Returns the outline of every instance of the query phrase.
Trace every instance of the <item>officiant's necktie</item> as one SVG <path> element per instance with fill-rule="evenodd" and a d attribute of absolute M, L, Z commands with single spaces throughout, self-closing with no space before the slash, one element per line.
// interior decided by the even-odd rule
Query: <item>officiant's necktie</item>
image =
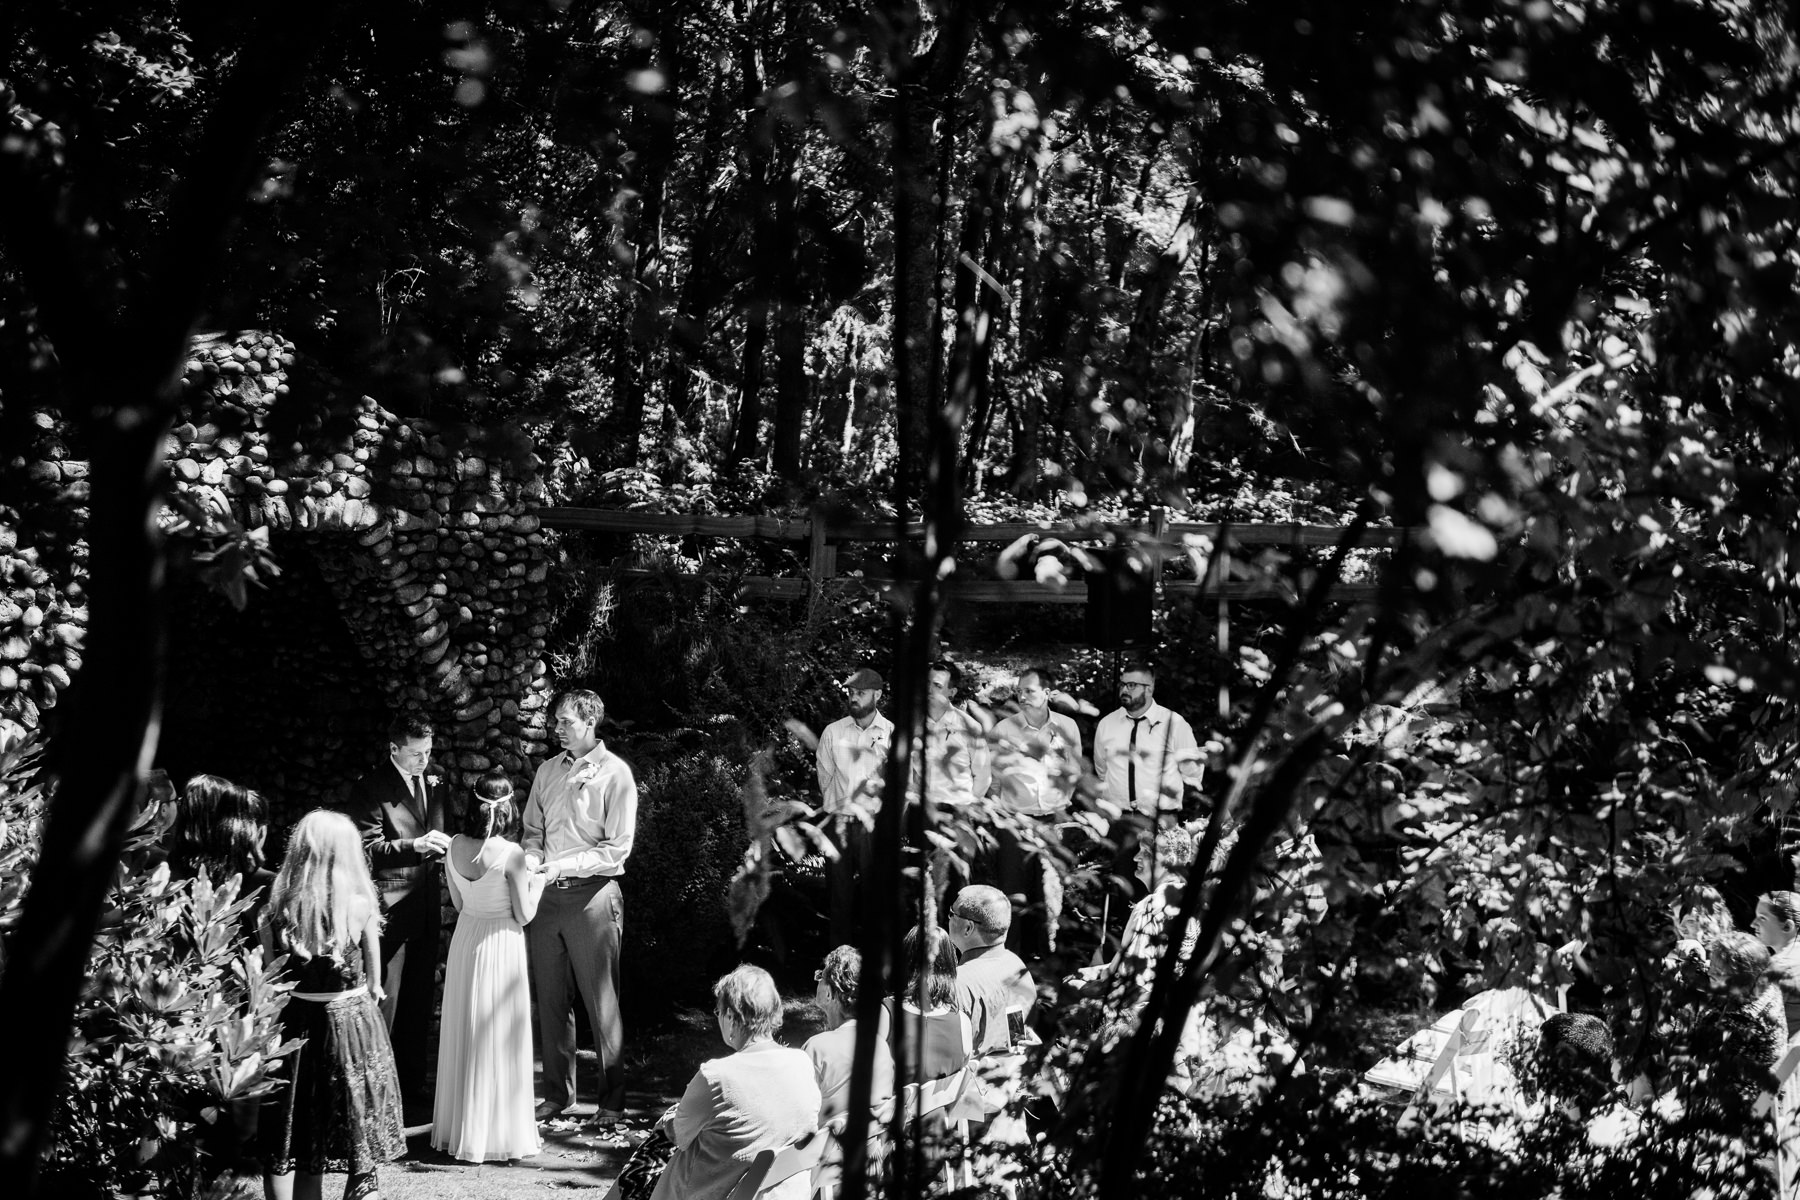
<path fill-rule="evenodd" d="M 1131 717 L 1132 727 L 1129 742 L 1128 765 L 1128 791 L 1130 807 L 1135 812 L 1138 808 L 1136 769 L 1136 752 L 1139 729 L 1145 716 Z"/>

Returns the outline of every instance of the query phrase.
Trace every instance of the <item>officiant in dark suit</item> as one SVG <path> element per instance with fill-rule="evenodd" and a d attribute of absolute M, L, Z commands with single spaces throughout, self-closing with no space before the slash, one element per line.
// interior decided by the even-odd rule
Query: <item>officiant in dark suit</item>
<path fill-rule="evenodd" d="M 446 831 L 445 802 L 428 771 L 433 742 L 431 726 L 416 716 L 400 717 L 389 730 L 387 759 L 351 785 L 345 810 L 361 831 L 386 922 L 380 938 L 385 995 L 381 1006 L 391 1036 L 407 1118 L 431 1112 L 433 1097 L 427 1086 L 439 956 L 441 909 L 439 867 L 451 841 Z"/>

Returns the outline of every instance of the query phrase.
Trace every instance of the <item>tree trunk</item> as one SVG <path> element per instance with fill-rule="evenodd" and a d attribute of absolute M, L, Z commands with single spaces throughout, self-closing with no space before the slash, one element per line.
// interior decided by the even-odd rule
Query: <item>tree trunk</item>
<path fill-rule="evenodd" d="M 979 293 L 987 327 L 983 348 L 984 361 L 979 392 L 972 401 L 970 432 L 965 465 L 965 491 L 978 495 L 983 491 L 987 465 L 987 446 L 996 400 L 1004 402 L 1004 387 L 993 359 L 995 347 L 1004 347 L 1013 300 L 1007 289 L 1016 287 L 1020 228 L 1006 217 L 1015 209 L 1012 203 L 1014 172 L 1010 166 L 998 172 L 990 194 L 987 218 L 987 234 L 983 268 L 986 275 Z"/>
<path fill-rule="evenodd" d="M 676 154 L 675 106 L 678 84 L 678 59 L 671 51 L 679 36 L 667 5 L 638 3 L 632 5 L 631 17 L 640 34 L 648 38 L 630 59 L 634 71 L 660 70 L 665 82 L 662 94 L 637 97 L 630 143 L 636 151 L 631 174 L 638 194 L 637 220 L 630 236 L 634 255 L 616 347 L 615 379 L 617 446 L 613 460 L 619 465 L 634 466 L 638 462 L 653 359 L 660 328 L 665 267 L 663 255 L 663 219 L 667 178 Z"/>
<path fill-rule="evenodd" d="M 1193 257 L 1203 206 L 1200 187 L 1191 187 L 1177 226 L 1146 278 L 1137 303 L 1127 347 L 1123 383 L 1128 395 L 1147 396 L 1153 388 L 1154 350 L 1161 332 L 1163 314 L 1171 287 Z M 1189 415 L 1189 395 L 1185 389 L 1165 388 L 1162 400 L 1147 405 L 1152 415 L 1143 456 L 1146 473 L 1155 482 L 1167 477 L 1175 464 L 1173 449 Z"/>
<path fill-rule="evenodd" d="M 737 46 L 744 124 L 744 152 L 741 169 L 753 215 L 752 250 L 752 277 L 743 310 L 745 329 L 739 376 L 740 399 L 728 461 L 733 466 L 761 458 L 762 387 L 764 356 L 773 299 L 772 288 L 768 287 L 770 240 L 772 229 L 770 184 L 771 134 L 763 126 L 767 119 L 755 33 L 747 0 L 734 0 L 733 8 L 737 29 Z"/>
<path fill-rule="evenodd" d="M 1004 193 L 1006 175 L 995 156 L 983 155 L 972 179 L 964 212 L 954 276 L 953 307 L 958 323 L 952 360 L 951 395 L 959 397 L 973 417 L 974 432 L 964 466 L 964 487 L 968 487 L 970 471 L 979 469 L 990 400 L 990 349 L 995 328 L 1000 281 L 994 277 L 994 249 L 999 240 L 995 217 Z M 986 145 L 992 126 L 991 111 L 975 144 Z"/>
<path fill-rule="evenodd" d="M 1031 382 L 1014 394 L 1013 405 L 1017 425 L 1005 487 L 1016 496 L 1030 496 L 1037 492 L 1042 449 L 1041 436 L 1045 397 L 1039 380 L 1047 327 L 1044 283 L 1037 214 L 1042 211 L 1048 183 L 1040 169 L 1036 154 L 1028 159 L 1020 202 L 1015 208 L 1020 231 L 1020 253 L 1018 309 L 1019 342 L 1017 370 Z"/>
<path fill-rule="evenodd" d="M 762 418 L 761 397 L 764 354 L 770 305 L 768 298 L 752 296 L 746 309 L 744 342 L 740 372 L 740 400 L 728 463 L 735 465 L 757 460 L 762 457 L 761 427 Z"/>
<path fill-rule="evenodd" d="M 1108 219 L 1111 264 L 1108 277 L 1109 287 L 1117 293 L 1123 286 L 1124 276 L 1136 244 L 1135 229 L 1116 216 L 1109 213 Z M 1137 182 L 1133 210 L 1140 218 L 1144 212 L 1147 193 L 1153 179 L 1156 161 L 1165 137 L 1162 126 L 1152 126 Z"/>
<path fill-rule="evenodd" d="M 805 358 L 810 299 L 798 257 L 797 211 L 801 154 L 809 114 L 803 111 L 786 113 L 775 134 L 778 151 L 774 183 L 776 241 L 770 283 L 779 299 L 776 323 L 776 399 L 772 438 L 772 467 L 779 476 L 792 483 L 800 480 L 802 436 L 810 400 Z M 786 79 L 797 82 L 809 78 L 811 30 L 805 23 L 806 6 L 798 4 L 788 7 L 784 31 Z"/>
<path fill-rule="evenodd" d="M 949 8 L 927 55 L 914 57 L 922 26 L 915 0 L 889 0 L 878 15 L 889 39 L 880 56 L 895 90 L 891 119 L 895 265 L 892 342 L 900 445 L 893 490 L 903 569 L 914 582 L 909 624 L 902 633 L 902 607 L 893 606 L 895 730 L 886 771 L 886 794 L 893 799 L 878 814 L 867 894 L 878 898 L 859 942 L 864 957 L 858 1002 L 858 1032 L 845 1131 L 844 1200 L 862 1200 L 867 1188 L 867 1151 L 878 1015 L 883 996 L 901 991 L 901 921 L 893 897 L 904 895 L 901 871 L 901 814 L 911 811 L 909 841 L 918 852 L 926 848 L 925 805 L 903 805 L 916 737 L 924 719 L 926 670 L 935 634 L 938 578 L 959 537 L 961 511 L 956 464 L 964 399 L 960 392 L 936 411 L 930 394 L 934 281 L 920 274 L 934 269 L 933 191 L 931 96 L 947 95 L 967 59 L 979 14 L 974 3 Z M 921 1184 L 922 1155 L 907 1136 L 903 1112 L 894 1118 L 893 1195 L 909 1195 Z M 922 507 L 926 523 L 925 554 L 908 554 L 903 532 L 916 482 L 930 481 Z M 903 1085 L 906 1071 L 904 1037 L 895 1038 L 896 1086 Z M 930 918 L 920 897 L 921 919 Z"/>
<path fill-rule="evenodd" d="M 772 467 L 785 481 L 798 482 L 801 476 L 802 434 L 809 405 L 810 393 L 805 361 L 806 351 L 807 309 L 802 302 L 783 303 L 776 331 L 776 407 L 772 440 Z"/>
<path fill-rule="evenodd" d="M 935 311 L 937 174 L 932 146 L 932 110 L 929 96 L 915 80 L 900 83 L 893 134 L 894 217 L 893 226 L 895 260 L 892 349 L 894 366 L 898 454 L 897 471 L 906 480 L 905 495 L 915 495 L 923 479 L 931 409 L 935 402 L 933 379 L 938 324 Z"/>
<path fill-rule="evenodd" d="M 828 378 L 821 387 L 819 411 L 812 436 L 809 440 L 807 459 L 815 470 L 820 470 L 848 451 L 848 429 L 852 412 L 852 394 L 860 385 L 857 368 L 861 347 L 861 335 L 855 333 L 847 354 L 832 366 Z"/>
<path fill-rule="evenodd" d="M 33 1195 L 51 1109 L 63 1085 L 68 1037 L 97 922 L 115 871 L 129 813 L 155 751 L 162 699 L 162 657 L 165 632 L 164 551 L 154 522 L 163 491 L 162 441 L 172 424 L 190 332 L 223 261 L 226 240 L 263 161 L 261 143 L 277 110 L 299 85 L 309 53 L 338 10 L 288 4 L 265 12 L 250 31 L 236 68 L 220 94 L 170 207 L 168 224 L 147 281 L 131 289 L 90 249 L 94 235 L 60 189 L 38 176 L 33 139 L 22 134 L 0 149 L 0 238 L 38 306 L 47 335 L 65 366 L 65 408 L 86 430 L 92 464 L 88 536 L 91 576 L 85 664 L 51 748 L 50 765 L 59 780 L 38 861 L 0 983 L 0 1027 L 30 1032 L 14 1040 L 0 1083 L 0 1195 Z M 120 294 L 130 303 L 123 315 L 110 306 Z"/>
<path fill-rule="evenodd" d="M 691 258 L 671 325 L 671 352 L 666 365 L 664 432 L 672 436 L 678 428 L 694 435 L 700 418 L 693 383 L 695 367 L 707 359 L 708 326 L 723 287 L 720 270 L 723 255 L 699 254 Z M 720 199 L 715 197 L 689 231 L 690 245 L 707 246 L 716 245 L 722 230 Z M 699 177 L 710 182 L 717 176 L 724 137 L 707 137 Z M 723 72 L 717 72 L 708 111 L 717 112 L 725 108 Z"/>

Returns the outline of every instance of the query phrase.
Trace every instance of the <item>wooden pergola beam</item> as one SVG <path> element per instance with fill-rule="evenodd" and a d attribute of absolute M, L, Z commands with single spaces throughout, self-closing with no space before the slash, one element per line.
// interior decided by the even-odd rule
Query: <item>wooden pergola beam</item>
<path fill-rule="evenodd" d="M 652 513 L 580 507 L 557 507 L 539 510 L 537 515 L 545 528 L 669 536 L 757 537 L 793 541 L 815 542 L 813 517 L 715 516 Z M 1227 528 L 1233 541 L 1245 545 L 1335 546 L 1344 527 L 1296 523 L 1167 523 L 1160 526 L 1153 519 L 1153 531 L 1126 531 L 1139 540 L 1180 546 L 1189 535 L 1216 539 Z M 1044 525 L 1028 521 L 965 525 L 961 540 L 976 543 L 1010 543 L 1030 535 L 1072 542 L 1097 542 L 1118 531 L 1116 527 L 1095 523 L 1060 522 Z M 897 536 L 892 522 L 827 522 L 823 534 L 823 542 L 893 542 Z M 1400 544 L 1411 531 L 1402 527 L 1371 527 L 1365 532 L 1360 544 L 1370 548 L 1388 548 Z M 909 538 L 923 536 L 923 524 L 909 523 L 904 534 Z"/>

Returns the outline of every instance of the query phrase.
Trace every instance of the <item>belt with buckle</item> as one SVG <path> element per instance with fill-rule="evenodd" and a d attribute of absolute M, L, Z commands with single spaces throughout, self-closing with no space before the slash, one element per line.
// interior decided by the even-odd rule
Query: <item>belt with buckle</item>
<path fill-rule="evenodd" d="M 597 875 L 576 877 L 562 877 L 549 881 L 547 886 L 559 889 L 569 889 L 608 882 L 618 878 L 617 876 Z"/>

